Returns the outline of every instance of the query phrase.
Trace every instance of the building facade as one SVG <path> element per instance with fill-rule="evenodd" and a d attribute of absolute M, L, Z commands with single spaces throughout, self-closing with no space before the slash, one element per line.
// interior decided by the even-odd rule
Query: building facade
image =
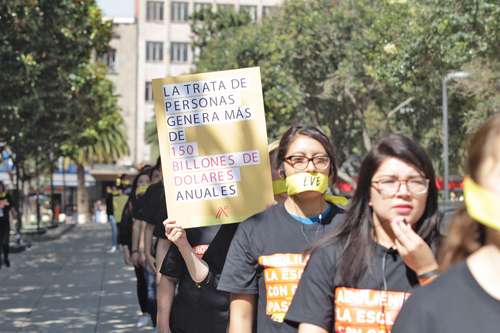
<path fill-rule="evenodd" d="M 152 156 L 149 147 L 146 143 L 145 132 L 146 124 L 154 119 L 154 112 L 152 90 L 152 79 L 178 75 L 194 72 L 194 57 L 191 43 L 190 16 L 196 11 L 209 8 L 214 11 L 222 9 L 229 9 L 248 12 L 253 21 L 257 22 L 274 11 L 282 0 L 179 0 L 175 1 L 165 0 L 135 0 L 135 17 L 128 21 L 121 19 L 114 18 L 115 30 L 115 36 L 111 42 L 111 46 L 115 53 L 110 55 L 115 65 L 115 71 L 110 70 L 109 76 L 115 84 L 119 98 L 119 103 L 123 110 L 123 114 L 127 128 L 130 156 L 122 160 L 122 164 L 136 165 L 145 161 L 153 161 L 157 156 Z"/>

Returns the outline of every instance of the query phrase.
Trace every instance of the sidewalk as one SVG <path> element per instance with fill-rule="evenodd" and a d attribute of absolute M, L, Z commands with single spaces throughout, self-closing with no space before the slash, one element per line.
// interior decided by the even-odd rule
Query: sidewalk
<path fill-rule="evenodd" d="M 33 242 L 32 247 L 23 252 L 11 255 L 11 268 L 0 268 L 0 332 L 150 332 L 152 327 L 139 329 L 135 327 L 138 307 L 135 289 L 135 276 L 132 268 L 123 266 L 121 254 L 117 252 L 112 254 L 106 253 L 110 242 L 110 231 L 108 225 L 90 224 L 92 225 L 78 225 L 58 239 L 45 242 Z"/>

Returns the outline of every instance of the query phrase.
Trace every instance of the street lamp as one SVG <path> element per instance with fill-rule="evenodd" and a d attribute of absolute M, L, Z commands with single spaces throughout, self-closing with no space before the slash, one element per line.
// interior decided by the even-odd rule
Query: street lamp
<path fill-rule="evenodd" d="M 463 71 L 457 71 L 455 72 L 451 72 L 445 75 L 442 82 L 442 99 L 443 121 L 443 151 L 444 173 L 444 200 L 446 203 L 449 199 L 449 190 L 448 186 L 449 178 L 448 152 L 448 106 L 447 85 L 448 81 L 462 79 L 464 79 L 470 76 L 470 73 Z"/>

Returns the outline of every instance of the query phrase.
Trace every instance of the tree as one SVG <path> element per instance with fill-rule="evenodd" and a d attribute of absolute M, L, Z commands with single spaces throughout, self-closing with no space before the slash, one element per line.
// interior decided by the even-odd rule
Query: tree
<path fill-rule="evenodd" d="M 71 140 L 67 140 L 62 148 L 64 155 L 72 158 L 76 162 L 78 184 L 77 197 L 79 220 L 88 221 L 89 209 L 88 195 L 85 185 L 85 166 L 90 166 L 97 163 L 114 163 L 121 157 L 129 153 L 124 127 L 124 122 L 117 104 L 117 98 L 113 93 L 113 86 L 110 80 L 105 79 L 106 67 L 95 64 L 89 64 L 82 67 L 78 77 L 73 86 L 73 95 L 74 109 L 81 113 L 90 115 L 94 111 L 99 110 L 99 115 L 98 119 L 85 118 L 84 130 L 79 133 L 74 133 Z"/>
<path fill-rule="evenodd" d="M 27 1 L 3 1 L 0 8 L 1 15 L 0 24 L 1 33 L 0 38 L 0 87 L 1 101 L 0 106 L 1 114 L 0 136 L 9 142 L 19 161 L 39 154 L 40 159 L 44 159 L 48 152 L 58 152 L 58 146 L 54 147 L 54 143 L 62 143 L 82 128 L 81 119 L 89 115 L 75 112 L 67 106 L 72 103 L 72 82 L 79 71 L 80 66 L 91 61 L 93 52 L 99 52 L 106 48 L 111 36 L 111 27 L 109 23 L 103 23 L 99 11 L 94 2 L 89 0 Z M 98 115 L 100 110 L 89 110 L 94 120 Z"/>
<path fill-rule="evenodd" d="M 496 1 L 486 0 L 456 2 L 451 0 L 435 1 L 379 1 L 357 0 L 351 1 L 295 0 L 284 3 L 278 15 L 255 26 L 242 26 L 213 37 L 205 44 L 197 63 L 199 71 L 235 68 L 249 66 L 260 66 L 261 70 L 269 135 L 274 138 L 286 127 L 295 123 L 317 125 L 329 132 L 338 149 L 339 163 L 352 155 L 362 155 L 369 149 L 373 141 L 387 132 L 397 131 L 413 137 L 427 147 L 437 166 L 441 163 L 441 80 L 448 71 L 462 69 L 475 59 L 482 59 L 490 67 L 498 55 L 500 5 Z M 453 99 L 450 99 L 450 127 L 464 129 L 470 118 L 470 112 L 477 112 L 481 98 L 471 98 L 471 90 L 466 93 L 458 88 L 452 88 Z M 450 143 L 451 165 L 459 165 L 459 152 L 464 140 L 463 136 L 453 135 Z M 490 96 L 498 96 L 497 91 L 491 91 Z M 497 97 L 491 97 L 489 101 L 495 101 Z"/>
<path fill-rule="evenodd" d="M 15 153 L 15 162 L 18 169 L 25 170 L 23 164 L 32 160 L 42 162 L 61 155 L 75 155 L 79 148 L 96 143 L 77 134 L 89 132 L 101 118 L 116 110 L 110 89 L 100 89 L 98 94 L 92 95 L 94 91 L 88 87 L 92 84 L 99 85 L 107 80 L 92 67 L 94 54 L 106 51 L 111 35 L 111 22 L 104 22 L 94 0 L 27 0 L 1 1 L 0 11 L 0 137 L 8 143 Z"/>

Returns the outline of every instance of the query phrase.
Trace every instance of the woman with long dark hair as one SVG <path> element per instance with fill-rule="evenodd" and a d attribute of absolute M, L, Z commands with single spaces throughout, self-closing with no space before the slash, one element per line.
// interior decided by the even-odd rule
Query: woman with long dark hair
<path fill-rule="evenodd" d="M 313 249 L 286 319 L 299 325 L 299 332 L 367 332 L 371 329 L 377 332 L 389 332 L 399 309 L 414 287 L 427 282 L 436 276 L 437 263 L 432 250 L 438 238 L 437 197 L 434 171 L 430 160 L 423 148 L 410 139 L 398 134 L 394 134 L 381 139 L 365 157 L 360 168 L 358 183 L 344 222 L 336 230 Z"/>
<path fill-rule="evenodd" d="M 275 205 L 241 223 L 231 243 L 219 284 L 218 289 L 230 293 L 230 314 L 229 333 L 250 333 L 297 332 L 296 328 L 283 321 L 305 265 L 306 259 L 303 254 L 313 243 L 343 219 L 343 209 L 325 199 L 325 194 L 329 186 L 336 181 L 337 173 L 334 149 L 329 139 L 318 128 L 297 126 L 289 128 L 281 138 L 276 157 L 281 174 L 285 181 L 288 196 L 284 202 Z"/>
<path fill-rule="evenodd" d="M 125 263 L 134 266 L 136 278 L 136 290 L 139 304 L 142 315 L 139 318 L 137 324 L 140 327 L 147 325 L 150 319 L 155 319 L 156 314 L 150 309 L 152 308 L 151 301 L 148 297 L 148 283 L 144 265 L 144 260 L 138 261 L 133 265 L 132 255 L 137 255 L 139 250 L 138 245 L 133 243 L 133 229 L 134 225 L 133 218 L 133 211 L 137 208 L 138 202 L 148 185 L 150 180 L 150 170 L 147 168 L 139 172 L 135 177 L 132 183 L 128 201 L 125 205 L 122 215 L 122 220 L 119 224 L 118 242 L 122 245 L 122 249 Z"/>
<path fill-rule="evenodd" d="M 498 332 L 500 325 L 500 171 L 500 114 L 496 114 L 478 129 L 470 143 L 466 167 L 468 175 L 464 182 L 465 205 L 454 214 L 448 233 L 440 252 L 441 270 L 449 270 L 430 285 L 416 292 L 404 306 L 392 332 L 424 332 L 428 333 L 469 332 Z"/>

